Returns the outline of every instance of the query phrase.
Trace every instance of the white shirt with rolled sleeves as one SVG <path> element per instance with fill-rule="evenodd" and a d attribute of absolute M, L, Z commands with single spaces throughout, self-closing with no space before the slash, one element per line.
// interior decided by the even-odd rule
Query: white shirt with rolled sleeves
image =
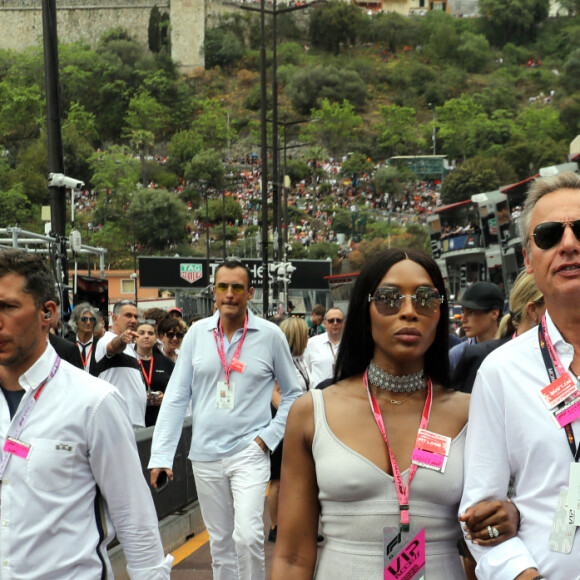
<path fill-rule="evenodd" d="M 316 388 L 319 383 L 333 377 L 336 357 L 340 343 L 333 345 L 329 338 L 327 333 L 312 337 L 308 340 L 307 347 L 304 354 L 304 360 L 307 366 L 310 376 L 311 382 L 311 388 Z"/>
<path fill-rule="evenodd" d="M 47 382 L 18 439 L 32 445 L 28 459 L 12 455 L 5 471 L 0 491 L 0 579 L 5 580 L 65 580 L 95 579 L 112 576 L 106 547 L 116 534 L 121 543 L 128 563 L 127 569 L 131 580 L 170 580 L 172 556 L 165 557 L 158 530 L 158 523 L 151 495 L 143 474 L 125 401 L 114 387 L 61 360 L 56 376 Z M 46 351 L 20 379 L 20 384 L 26 392 L 12 421 L 4 396 L 0 391 L 0 443 L 3 448 L 7 433 L 18 421 L 28 403 L 53 368 L 57 353 L 48 344 Z"/>
<path fill-rule="evenodd" d="M 187 333 L 182 344 L 179 357 L 167 387 L 154 433 L 149 468 L 172 466 L 176 447 L 181 434 L 183 421 L 190 399 L 192 403 L 193 431 L 189 458 L 194 461 L 214 461 L 232 456 L 246 448 L 258 435 L 272 452 L 283 438 L 287 415 L 294 400 L 302 393 L 286 338 L 277 326 L 248 312 L 248 329 L 239 357 L 245 368 L 242 374 L 233 370 L 229 380 L 235 384 L 234 409 L 216 409 L 216 392 L 218 381 L 224 381 L 224 370 L 218 354 L 214 335 L 219 319 L 219 310 L 212 317 L 198 321 Z M 238 329 L 229 345 L 224 335 L 224 346 L 229 364 L 242 336 L 242 329 Z M 276 417 L 272 420 L 270 404 L 275 380 L 279 386 L 282 397 Z"/>
<path fill-rule="evenodd" d="M 510 477 L 514 477 L 514 493 L 511 499 L 520 511 L 521 520 L 517 536 L 495 547 L 488 548 L 468 543 L 469 549 L 478 561 L 476 572 L 480 580 L 514 579 L 527 568 L 536 568 L 549 580 L 578 580 L 580 576 L 580 538 L 577 530 L 572 553 L 565 554 L 549 550 L 548 543 L 559 494 L 568 487 L 570 465 L 573 459 L 564 429 L 557 427 L 539 394 L 540 389 L 550 383 L 539 346 L 537 327 L 506 343 L 487 356 L 478 372 L 471 398 L 467 438 L 465 450 L 465 480 L 460 512 L 482 500 L 506 498 Z M 546 315 L 549 335 L 564 368 L 568 369 L 573 359 L 573 347 L 564 340 L 547 313 Z M 571 423 L 576 441 L 580 445 L 580 419 Z"/>
<path fill-rule="evenodd" d="M 108 382 L 117 387 L 122 395 L 126 400 L 133 427 L 145 427 L 145 417 L 147 401 L 147 393 L 142 378 L 141 371 L 139 367 L 137 354 L 133 345 L 127 344 L 123 352 L 112 356 L 107 356 L 107 345 L 119 335 L 109 330 L 97 343 L 95 357 L 99 367 L 99 378 Z"/>

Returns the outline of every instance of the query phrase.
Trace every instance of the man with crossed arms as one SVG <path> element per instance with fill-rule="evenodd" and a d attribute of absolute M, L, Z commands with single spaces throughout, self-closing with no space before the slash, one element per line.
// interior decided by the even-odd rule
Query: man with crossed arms
<path fill-rule="evenodd" d="M 265 492 L 270 476 L 270 454 L 282 439 L 289 408 L 301 393 L 288 344 L 283 333 L 275 324 L 256 317 L 246 307 L 253 294 L 250 271 L 240 262 L 226 261 L 216 269 L 214 292 L 218 310 L 212 317 L 201 320 L 191 327 L 183 341 L 179 357 L 167 387 L 154 433 L 150 463 L 152 484 L 155 488 L 160 472 L 165 471 L 172 480 L 171 467 L 188 405 L 192 401 L 193 429 L 190 454 L 201 511 L 210 539 L 214 580 L 264 580 L 265 574 L 263 510 Z M 282 398 L 276 417 L 272 420 L 270 406 L 275 381 L 279 386 Z"/>
<path fill-rule="evenodd" d="M 569 524 L 567 502 L 571 470 L 577 469 L 580 440 L 580 419 L 569 414 L 570 423 L 559 426 L 555 419 L 560 405 L 546 402 L 540 391 L 560 377 L 568 379 L 572 388 L 577 385 L 580 366 L 580 177 L 572 172 L 536 180 L 530 188 L 519 223 L 523 242 L 526 271 L 533 274 L 547 306 L 545 322 L 498 348 L 486 358 L 479 370 L 472 393 L 465 453 L 465 482 L 460 511 L 483 500 L 505 497 L 511 479 L 513 483 L 512 500 L 519 510 L 521 518 L 518 535 L 494 547 L 469 544 L 471 518 L 461 517 L 466 522 L 468 546 L 478 562 L 476 573 L 479 580 L 572 580 L 580 578 L 580 548 L 577 527 Z M 504 531 L 491 520 L 483 522 L 490 536 L 499 537 Z M 573 394 L 563 401 L 562 406 L 572 401 Z M 573 487 L 579 489 L 580 477 Z"/>

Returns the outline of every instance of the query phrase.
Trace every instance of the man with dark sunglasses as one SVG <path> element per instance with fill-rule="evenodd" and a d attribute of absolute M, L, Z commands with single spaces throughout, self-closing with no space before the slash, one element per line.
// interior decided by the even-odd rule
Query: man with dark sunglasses
<path fill-rule="evenodd" d="M 546 315 L 538 326 L 495 350 L 482 363 L 473 388 L 465 453 L 465 484 L 460 510 L 483 499 L 504 497 L 511 478 L 513 485 L 512 500 L 520 511 L 521 521 L 518 536 L 491 549 L 471 544 L 470 549 L 478 561 L 477 574 L 478 579 L 514 578 L 518 580 L 567 580 L 580 577 L 580 549 L 578 527 L 580 523 L 580 392 L 577 385 L 580 372 L 580 176 L 572 172 L 536 179 L 530 187 L 519 223 L 527 272 L 533 275 L 547 307 Z"/>
<path fill-rule="evenodd" d="M 77 305 L 73 310 L 69 321 L 69 325 L 74 334 L 73 340 L 78 348 L 83 366 L 82 368 L 94 376 L 98 376 L 98 371 L 96 359 L 96 345 L 99 339 L 93 334 L 100 329 L 101 323 L 97 317 L 97 309 L 93 307 L 86 301 Z"/>
<path fill-rule="evenodd" d="M 303 357 L 308 369 L 312 385 L 315 389 L 319 384 L 332 378 L 334 374 L 334 368 L 339 346 L 344 328 L 344 314 L 340 308 L 333 307 L 328 310 L 325 315 L 324 322 L 326 333 L 309 338 L 307 347 Z"/>
<path fill-rule="evenodd" d="M 155 429 L 149 466 L 151 470 L 151 484 L 156 488 L 159 475 L 163 470 L 172 480 L 173 474 L 171 468 L 184 417 L 190 400 L 192 404 L 193 428 L 190 454 L 202 516 L 209 535 L 214 580 L 265 580 L 263 509 L 265 493 L 270 476 L 270 454 L 282 440 L 289 408 L 301 392 L 286 337 L 276 325 L 255 316 L 247 306 L 254 293 L 249 269 L 240 262 L 226 261 L 216 268 L 214 294 L 218 310 L 213 316 L 199 321 L 190 329 L 184 338 L 176 365 L 167 387 Z M 279 387 L 282 398 L 276 417 L 272 419 L 270 405 L 275 382 Z"/>

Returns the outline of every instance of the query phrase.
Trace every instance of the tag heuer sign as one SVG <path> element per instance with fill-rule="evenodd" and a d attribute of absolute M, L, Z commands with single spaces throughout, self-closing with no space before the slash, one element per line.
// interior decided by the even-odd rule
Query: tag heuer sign
<path fill-rule="evenodd" d="M 190 283 L 193 283 L 198 280 L 202 278 L 202 264 L 195 264 L 187 263 L 185 264 L 180 264 L 180 277 Z"/>

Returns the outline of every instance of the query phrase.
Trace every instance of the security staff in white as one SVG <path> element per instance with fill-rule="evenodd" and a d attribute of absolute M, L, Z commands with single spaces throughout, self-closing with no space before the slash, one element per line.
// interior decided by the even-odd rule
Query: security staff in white
<path fill-rule="evenodd" d="M 99 580 L 113 576 L 106 548 L 116 534 L 125 552 L 129 577 L 133 580 L 169 580 L 173 557 L 164 555 L 151 495 L 143 475 L 125 402 L 114 387 L 61 360 L 47 341 L 47 333 L 56 312 L 54 280 L 40 256 L 17 250 L 0 251 L 0 481 L 0 579 L 8 580 Z"/>
<path fill-rule="evenodd" d="M 191 327 L 183 341 L 179 357 L 167 387 L 154 434 L 150 464 L 152 485 L 156 486 L 157 479 L 162 469 L 172 478 L 171 467 L 188 405 L 192 401 L 193 428 L 190 454 L 202 515 L 209 535 L 214 580 L 265 580 L 263 512 L 265 493 L 270 476 L 270 453 L 282 439 L 289 408 L 301 392 L 286 338 L 276 325 L 253 315 L 246 307 L 253 294 L 250 271 L 240 262 L 230 261 L 222 264 L 216 269 L 214 293 L 219 310 L 212 317 L 199 321 Z M 270 404 L 275 382 L 279 385 L 282 398 L 276 417 L 272 420 Z"/>
<path fill-rule="evenodd" d="M 326 329 L 326 333 L 311 337 L 308 341 L 307 347 L 304 354 L 304 360 L 309 372 L 312 387 L 315 388 L 322 382 L 332 378 L 334 374 L 334 369 L 339 346 L 344 328 L 344 315 L 341 309 L 333 307 L 326 312 L 323 323 Z"/>
<path fill-rule="evenodd" d="M 523 212 L 519 220 L 526 270 L 534 275 L 537 286 L 543 294 L 547 310 L 545 318 L 539 325 L 495 350 L 485 360 L 478 373 L 472 393 L 465 453 L 465 481 L 460 511 L 482 500 L 504 498 L 511 479 L 513 483 L 512 501 L 519 510 L 521 518 L 517 536 L 491 548 L 467 543 L 478 562 L 476 573 L 479 580 L 578 580 L 580 576 L 580 540 L 577 526 L 570 522 L 569 507 L 576 508 L 571 496 L 579 491 L 580 402 L 576 398 L 580 393 L 577 388 L 580 371 L 580 175 L 564 173 L 556 176 L 536 179 L 529 190 Z M 484 523 L 490 536 L 501 537 L 502 531 L 490 521 Z"/>
<path fill-rule="evenodd" d="M 137 337 L 138 311 L 135 303 L 129 300 L 123 300 L 115 304 L 113 308 L 113 321 L 112 330 L 107 332 L 97 343 L 95 357 L 98 365 L 99 377 L 117 387 L 127 402 L 132 423 L 134 428 L 145 428 L 145 417 L 147 401 L 146 389 L 143 384 L 137 355 L 133 346 L 134 341 Z"/>

